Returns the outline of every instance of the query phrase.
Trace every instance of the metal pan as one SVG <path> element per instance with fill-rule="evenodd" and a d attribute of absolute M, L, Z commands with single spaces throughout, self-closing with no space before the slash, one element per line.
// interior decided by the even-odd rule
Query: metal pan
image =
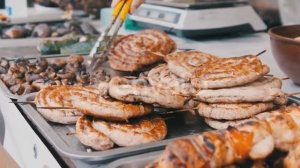
<path fill-rule="evenodd" d="M 159 155 L 164 151 L 160 150 L 162 151 L 151 152 L 144 154 L 128 157 L 116 160 L 117 161 L 112 162 L 105 167 L 109 168 L 139 168 L 144 167 L 152 162 L 159 157 Z M 300 98 L 294 97 L 290 97 L 289 100 L 288 104 L 297 103 L 295 104 L 300 105 Z"/>
<path fill-rule="evenodd" d="M 78 139 L 74 136 L 67 135 L 66 133 L 75 132 L 75 125 L 70 125 L 68 126 L 51 123 L 46 121 L 32 105 L 26 104 L 27 105 L 20 105 L 24 112 L 28 117 L 36 126 L 43 135 L 54 147 L 57 151 L 66 156 L 71 158 L 84 160 L 85 161 L 106 161 L 122 157 L 138 154 L 149 152 L 157 150 L 163 149 L 165 145 L 171 141 L 180 137 L 185 137 L 208 130 L 210 129 L 204 124 L 201 118 L 196 117 L 189 113 L 181 113 L 171 114 L 163 116 L 165 119 L 168 129 L 168 133 L 166 139 L 156 142 L 139 145 L 128 147 L 117 147 L 109 150 L 103 151 L 96 151 L 88 152 L 87 153 L 88 149 L 80 143 Z M 22 97 L 19 101 L 32 101 L 35 95 L 34 93 Z"/>

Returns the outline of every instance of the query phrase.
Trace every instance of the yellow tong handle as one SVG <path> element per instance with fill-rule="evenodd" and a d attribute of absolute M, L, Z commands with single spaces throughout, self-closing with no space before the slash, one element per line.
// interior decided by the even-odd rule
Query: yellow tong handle
<path fill-rule="evenodd" d="M 125 21 L 126 17 L 130 10 L 131 6 L 133 0 L 120 0 L 118 4 L 116 6 L 113 11 L 113 15 L 114 17 L 118 17 L 119 14 L 121 20 L 124 21 Z M 124 8 L 123 6 L 124 4 Z"/>

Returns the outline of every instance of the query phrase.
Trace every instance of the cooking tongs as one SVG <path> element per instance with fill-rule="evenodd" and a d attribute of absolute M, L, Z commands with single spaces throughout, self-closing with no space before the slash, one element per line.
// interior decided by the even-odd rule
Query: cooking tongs
<path fill-rule="evenodd" d="M 89 67 L 89 71 L 92 71 L 97 67 L 95 66 L 99 64 L 106 60 L 106 54 L 107 50 L 111 47 L 112 43 L 117 35 L 119 30 L 122 26 L 130 9 L 133 0 L 120 0 L 119 2 L 114 9 L 112 15 L 113 15 L 113 19 L 109 26 L 107 27 L 97 40 L 95 44 L 89 54 L 90 57 L 92 57 L 91 65 Z M 113 27 L 115 28 L 113 33 L 112 36 L 108 36 L 109 33 Z"/>

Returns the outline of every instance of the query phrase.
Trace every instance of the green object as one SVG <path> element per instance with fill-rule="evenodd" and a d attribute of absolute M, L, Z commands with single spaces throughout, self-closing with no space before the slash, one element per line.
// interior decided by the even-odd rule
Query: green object
<path fill-rule="evenodd" d="M 38 44 L 38 49 L 42 55 L 57 54 L 64 54 L 83 53 L 88 53 L 92 48 L 97 39 L 97 37 L 89 37 L 85 36 L 78 37 L 71 36 L 73 37 L 65 37 L 64 39 L 60 40 L 48 40 L 41 42 L 43 43 Z"/>
<path fill-rule="evenodd" d="M 42 55 L 53 54 L 59 54 L 60 52 L 60 50 L 54 41 L 45 41 L 39 44 L 38 45 L 37 47 L 40 52 Z"/>
<path fill-rule="evenodd" d="M 125 28 L 125 29 L 130 30 L 141 30 L 142 28 L 138 26 L 136 22 L 130 19 L 130 17 L 127 17 L 124 24 Z"/>
<path fill-rule="evenodd" d="M 81 43 L 76 43 L 71 45 L 65 46 L 60 48 L 60 53 L 63 54 L 81 53 L 89 53 L 89 52 L 92 48 L 94 44 L 94 42 L 79 42 Z"/>

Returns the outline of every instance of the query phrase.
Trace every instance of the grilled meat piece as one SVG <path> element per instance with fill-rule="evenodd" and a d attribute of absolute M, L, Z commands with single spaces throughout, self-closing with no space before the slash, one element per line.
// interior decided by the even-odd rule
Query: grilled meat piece
<path fill-rule="evenodd" d="M 131 102 L 142 102 L 152 104 L 158 104 L 161 106 L 169 108 L 182 108 L 188 100 L 189 99 L 181 95 L 173 93 L 172 91 L 168 89 L 164 89 L 152 86 L 149 85 L 147 80 L 143 79 L 136 79 L 130 80 L 125 78 L 119 77 L 113 77 L 110 82 L 109 85 L 109 95 L 114 98 L 122 101 Z"/>
<path fill-rule="evenodd" d="M 263 159 L 270 155 L 275 148 L 280 149 L 284 146 L 288 147 L 284 150 L 291 150 L 300 140 L 299 134 L 300 132 L 300 107 L 293 105 L 286 108 L 284 108 L 272 114 L 264 120 L 258 120 L 240 125 L 236 128 L 231 127 L 226 130 L 221 130 L 205 132 L 199 135 L 197 135 L 188 139 L 182 139 L 176 140 L 168 145 L 163 153 L 156 161 L 153 165 L 158 168 L 187 167 L 195 167 L 199 168 L 210 167 L 220 167 L 243 161 L 244 160 L 249 157 L 254 160 L 258 160 Z"/>
<path fill-rule="evenodd" d="M 145 30 L 140 32 L 136 34 L 126 36 L 122 38 L 117 42 L 116 42 L 114 47 L 110 49 L 108 53 L 109 63 L 112 68 L 116 70 L 133 72 L 131 71 L 137 71 L 144 67 L 144 66 L 152 64 L 164 59 L 161 55 L 165 55 L 175 50 L 176 46 L 175 42 L 165 33 L 157 30 Z"/>
<path fill-rule="evenodd" d="M 270 115 L 275 111 L 271 111 L 267 112 L 263 112 L 250 117 L 250 118 L 234 120 L 218 120 L 209 118 L 205 118 L 204 120 L 206 124 L 212 128 L 217 129 L 227 129 L 229 127 L 237 127 L 239 125 L 249 122 L 251 122 L 264 119 L 271 116 Z"/>
<path fill-rule="evenodd" d="M 165 59 L 168 64 L 168 66 L 169 70 L 178 76 L 186 80 L 189 80 L 196 69 L 200 67 L 204 64 L 218 57 L 209 54 L 198 51 L 179 51 L 181 52 L 177 52 L 167 55 Z"/>
<path fill-rule="evenodd" d="M 76 123 L 76 135 L 80 141 L 80 142 L 86 146 L 90 147 L 96 150 L 106 150 L 111 148 L 115 145 L 114 144 L 106 135 L 101 132 L 97 131 L 93 126 L 93 118 L 88 116 L 83 116 L 79 118 Z"/>
<path fill-rule="evenodd" d="M 37 94 L 36 99 L 36 104 L 45 107 L 72 107 L 77 110 L 61 110 L 37 109 L 49 120 L 55 122 L 63 123 L 65 121 L 60 121 L 59 115 L 77 112 L 74 114 L 81 113 L 85 114 L 108 120 L 119 121 L 127 121 L 128 119 L 143 116 L 148 114 L 153 111 L 153 107 L 150 105 L 134 104 L 126 103 L 118 101 L 113 100 L 107 97 L 102 97 L 100 93 L 97 89 L 91 87 L 71 86 L 51 86 L 43 89 Z M 50 116 L 51 112 L 54 115 Z M 73 122 L 74 120 L 69 121 Z"/>
<path fill-rule="evenodd" d="M 153 86 L 174 91 L 176 93 L 182 94 L 187 96 L 188 95 L 194 95 L 197 93 L 196 89 L 192 86 L 190 82 L 184 79 L 177 76 L 171 72 L 166 64 L 162 64 L 154 68 L 149 71 L 148 76 L 149 83 Z"/>
<path fill-rule="evenodd" d="M 275 107 L 273 103 L 249 103 L 229 104 L 225 104 L 221 103 L 215 104 L 208 104 L 200 102 L 198 106 L 198 111 L 199 115 L 208 118 L 216 119 L 220 120 L 224 119 L 228 120 L 232 120 L 248 118 L 254 115 L 271 109 Z"/>
<path fill-rule="evenodd" d="M 93 116 L 99 118 L 115 121 L 126 121 L 131 118 L 141 117 L 150 113 L 153 111 L 153 107 L 150 105 L 144 105 L 125 103 L 120 101 L 116 101 L 109 98 L 105 98 L 99 95 L 96 97 L 90 97 L 84 98 L 83 99 L 81 95 L 72 95 L 72 97 L 70 97 L 73 107 L 74 107 L 79 111 L 87 115 Z"/>
<path fill-rule="evenodd" d="M 94 119 L 93 123 L 93 127 L 97 130 L 103 133 L 110 138 L 113 142 L 119 146 L 130 146 L 142 144 L 152 142 L 158 141 L 164 139 L 167 133 L 167 127 L 165 122 L 162 118 L 155 116 L 147 116 L 149 117 L 141 118 L 137 119 L 133 121 L 130 121 L 130 123 L 116 123 L 112 122 L 104 121 L 100 119 Z"/>
<path fill-rule="evenodd" d="M 300 166 L 300 144 L 299 144 L 295 146 L 295 148 L 290 150 L 287 157 L 284 160 L 284 168 L 299 168 Z"/>
<path fill-rule="evenodd" d="M 257 80 L 269 72 L 269 67 L 261 62 L 257 56 L 247 55 L 248 56 L 237 57 L 225 58 L 221 58 L 210 61 L 206 63 L 195 71 L 195 72 L 191 78 L 191 82 L 193 86 L 199 89 L 211 89 L 224 88 L 238 86 L 253 82 Z"/>
<path fill-rule="evenodd" d="M 283 105 L 287 103 L 287 96 L 281 89 L 282 84 L 281 80 L 275 77 L 264 77 L 254 82 L 243 86 L 235 87 L 232 88 L 218 89 L 201 90 L 196 94 L 196 99 L 203 102 L 212 103 L 236 103 L 257 102 L 273 102 L 276 104 Z"/>
<path fill-rule="evenodd" d="M 66 90 L 71 92 L 74 94 L 82 94 L 80 95 L 86 94 L 86 97 L 91 95 L 88 94 L 92 93 L 96 90 L 95 89 L 85 88 L 79 88 L 74 86 L 70 87 L 62 86 L 50 86 L 43 89 L 38 92 L 35 98 L 36 107 L 72 107 L 70 101 L 67 96 L 66 96 L 64 91 Z M 84 115 L 75 109 L 39 109 L 39 108 L 37 109 L 46 120 L 57 123 L 66 124 L 74 124 L 80 116 Z"/>

